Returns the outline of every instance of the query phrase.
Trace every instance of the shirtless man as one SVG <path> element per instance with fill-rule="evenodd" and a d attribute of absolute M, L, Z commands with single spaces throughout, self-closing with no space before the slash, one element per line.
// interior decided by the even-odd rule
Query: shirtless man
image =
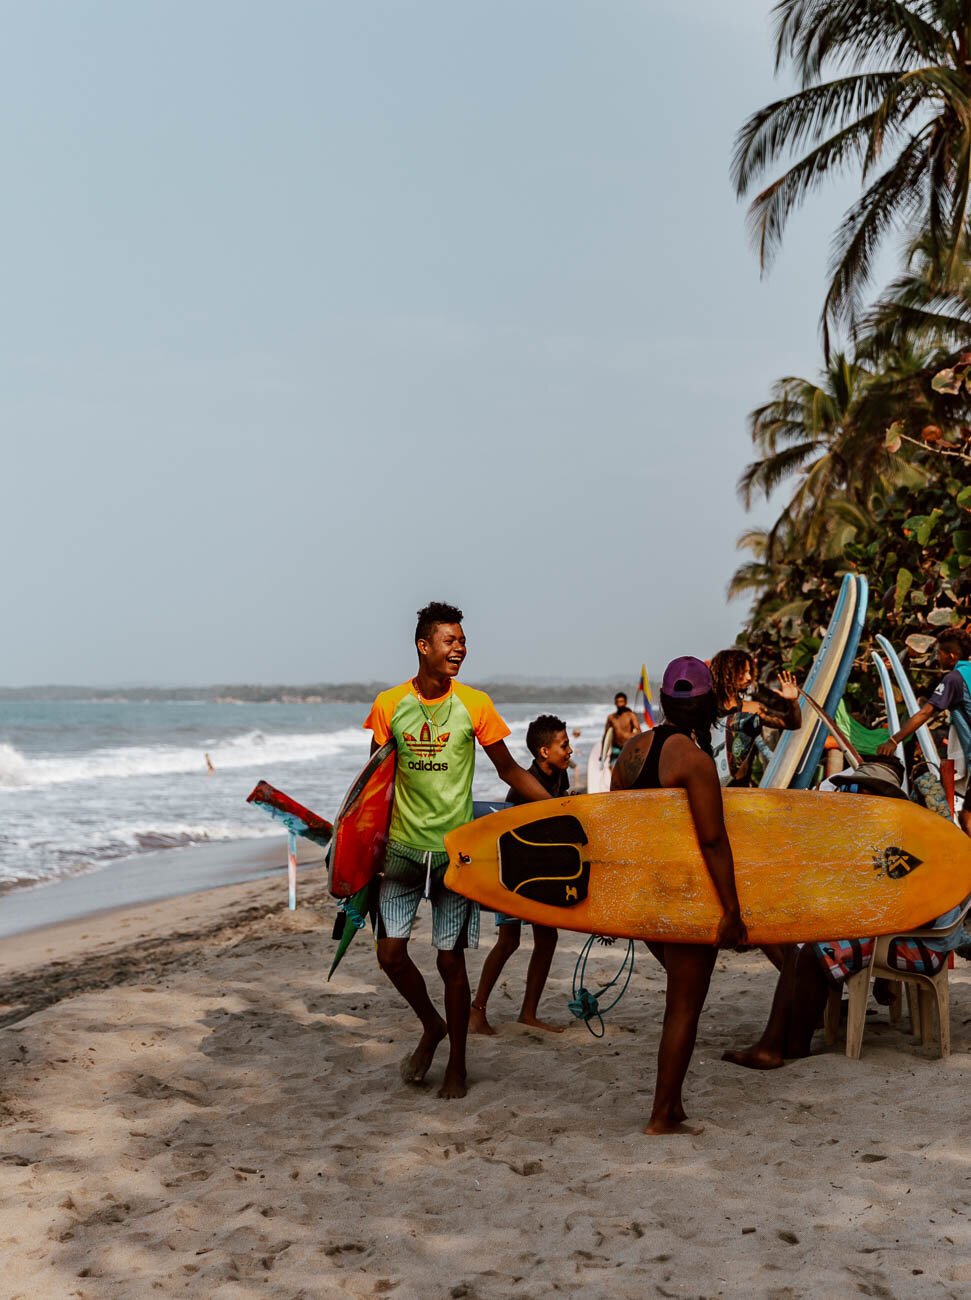
<path fill-rule="evenodd" d="M 641 727 L 636 714 L 628 706 L 626 693 L 619 692 L 614 696 L 615 712 L 607 717 L 603 735 L 605 739 L 609 731 L 613 730 L 611 763 L 615 762 L 623 746 L 635 735 L 641 732 Z"/>

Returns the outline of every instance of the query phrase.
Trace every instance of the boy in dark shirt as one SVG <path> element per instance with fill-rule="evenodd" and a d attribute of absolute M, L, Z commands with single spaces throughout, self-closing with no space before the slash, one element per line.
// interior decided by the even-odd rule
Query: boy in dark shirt
<path fill-rule="evenodd" d="M 971 635 L 961 629 L 947 629 L 937 637 L 938 660 L 945 674 L 928 701 L 899 727 L 896 733 L 879 747 L 878 754 L 884 756 L 893 755 L 898 744 L 913 734 L 935 714 L 947 710 L 960 739 L 962 747 L 971 767 Z M 971 837 L 971 779 L 969 779 L 959 817 L 960 826 L 965 833 Z"/>
<path fill-rule="evenodd" d="M 572 752 L 565 723 L 553 715 L 541 715 L 530 724 L 526 736 L 527 746 L 534 759 L 529 771 L 553 798 L 566 795 L 569 790 L 568 769 Z M 496 944 L 485 960 L 476 993 L 471 1005 L 469 1024 L 470 1033 L 495 1034 L 486 1017 L 486 1005 L 490 994 L 505 964 L 520 945 L 522 924 L 518 918 L 496 913 L 496 921 L 499 933 Z M 518 1020 L 522 1023 L 551 1032 L 562 1032 L 563 1027 L 550 1024 L 539 1019 L 537 1014 L 538 1004 L 546 983 L 557 941 L 557 929 L 533 923 L 533 951 L 528 968 L 524 998 Z M 507 794 L 507 801 L 516 804 L 527 802 L 511 787 Z"/>

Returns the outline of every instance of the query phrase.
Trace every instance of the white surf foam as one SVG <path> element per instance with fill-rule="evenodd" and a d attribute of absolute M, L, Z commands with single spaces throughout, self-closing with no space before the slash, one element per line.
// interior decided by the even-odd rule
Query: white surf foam
<path fill-rule="evenodd" d="M 319 733 L 265 734 L 257 730 L 221 741 L 204 742 L 191 748 L 164 745 L 111 747 L 61 758 L 29 758 L 9 744 L 0 744 L 0 789 L 21 789 L 95 780 L 114 780 L 204 771 L 204 752 L 208 752 L 217 771 L 311 761 L 358 749 L 365 755 L 368 742 L 366 732 L 357 728 L 346 728 L 335 732 Z"/>

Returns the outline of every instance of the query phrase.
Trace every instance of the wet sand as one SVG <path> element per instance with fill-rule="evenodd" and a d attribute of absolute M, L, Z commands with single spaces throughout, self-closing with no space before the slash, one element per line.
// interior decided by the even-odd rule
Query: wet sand
<path fill-rule="evenodd" d="M 641 950 L 630 990 L 598 1042 L 577 1022 L 553 1037 L 515 1024 L 529 942 L 509 964 L 489 1006 L 497 1037 L 470 1041 L 471 1090 L 463 1101 L 438 1101 L 444 1053 L 421 1089 L 401 1084 L 396 1067 L 416 1039 L 415 1027 L 377 967 L 368 936 L 358 936 L 334 980 L 327 985 L 333 911 L 319 870 L 301 876 L 301 907 L 289 914 L 281 879 L 144 905 L 6 940 L 0 949 L 0 1000 L 21 1004 L 0 1032 L 0 1225 L 6 1297 L 316 1297 L 759 1296 L 776 1300 L 829 1293 L 886 1297 L 965 1296 L 971 1283 L 971 1117 L 971 967 L 959 960 L 952 974 L 953 1056 L 945 1063 L 926 1058 L 882 1019 L 869 1024 L 860 1062 L 825 1052 L 767 1075 L 752 1074 L 721 1062 L 721 1051 L 757 1037 L 771 998 L 774 974 L 760 955 L 720 957 L 686 1093 L 689 1114 L 705 1128 L 701 1137 L 645 1138 L 663 996 L 663 974 Z M 580 937 L 563 934 L 542 1012 L 562 1023 Z M 415 958 L 434 982 L 429 918 L 422 916 L 413 945 Z M 613 975 L 620 953 L 597 957 L 595 974 Z M 486 947 L 469 959 L 476 976 Z"/>
<path fill-rule="evenodd" d="M 212 843 L 140 854 L 110 863 L 99 870 L 32 887 L 21 887 L 0 893 L 0 938 L 112 910 L 284 874 L 286 867 L 286 837 L 284 832 L 270 837 Z M 299 866 L 320 862 L 323 852 L 316 844 L 298 838 L 297 859 Z"/>

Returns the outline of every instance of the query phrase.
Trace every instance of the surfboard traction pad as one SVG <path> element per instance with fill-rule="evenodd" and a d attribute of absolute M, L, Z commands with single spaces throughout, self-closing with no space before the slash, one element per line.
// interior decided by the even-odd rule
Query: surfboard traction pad
<path fill-rule="evenodd" d="M 571 814 L 542 819 L 503 833 L 497 840 L 500 883 L 509 891 L 538 903 L 559 907 L 571 907 L 587 899 L 591 862 L 583 860 L 581 849 L 588 841 L 580 821 Z"/>

